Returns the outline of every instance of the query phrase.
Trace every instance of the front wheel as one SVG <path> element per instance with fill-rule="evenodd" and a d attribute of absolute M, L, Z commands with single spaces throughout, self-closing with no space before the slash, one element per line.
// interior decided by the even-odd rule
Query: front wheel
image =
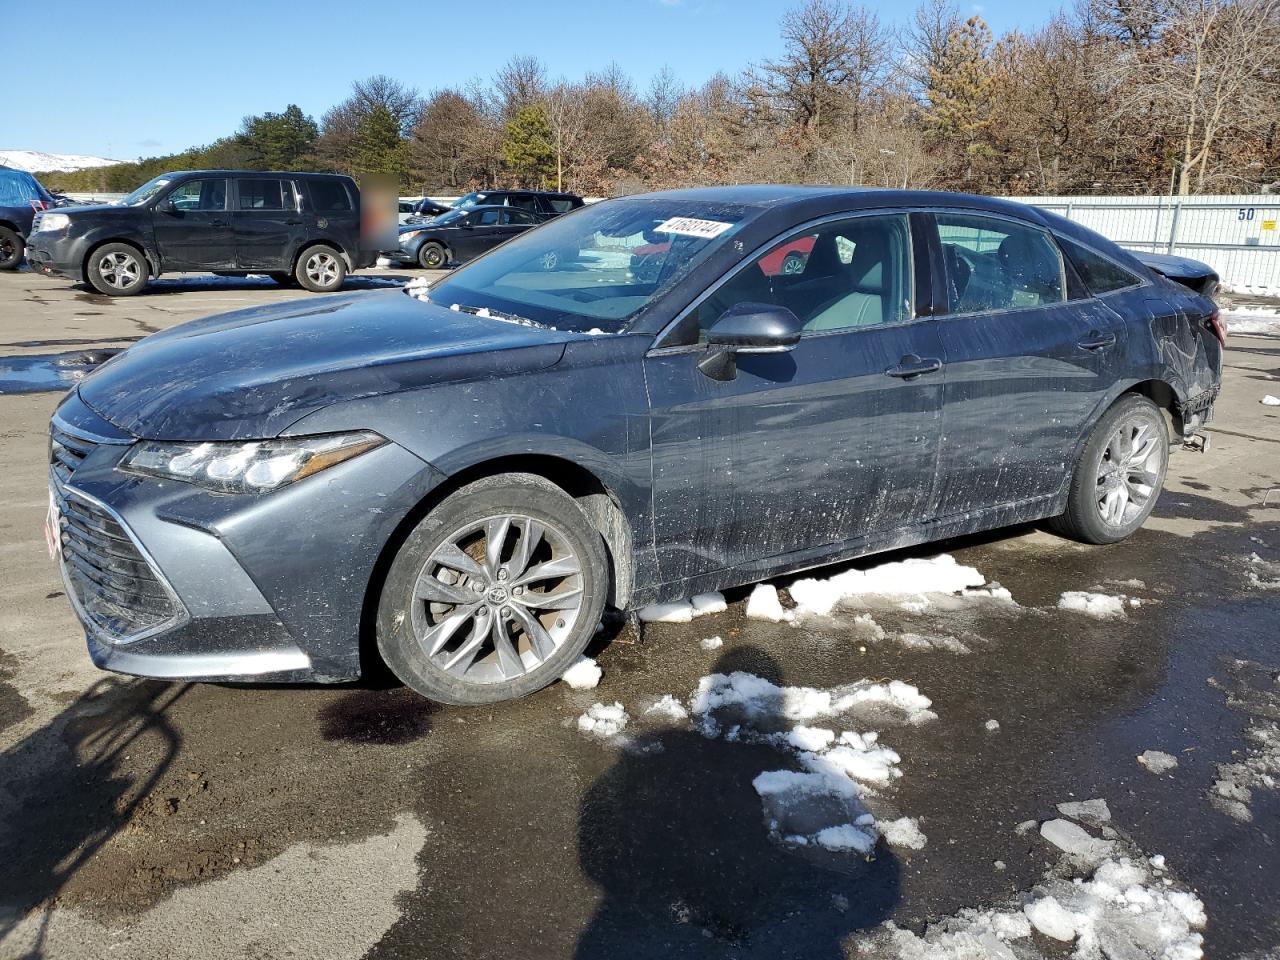
<path fill-rule="evenodd" d="M 299 257 L 294 273 L 297 280 L 304 288 L 312 292 L 327 293 L 340 289 L 346 277 L 346 265 L 342 258 L 333 248 L 317 245 L 305 249 Z"/>
<path fill-rule="evenodd" d="M 1093 544 L 1109 544 L 1125 539 L 1142 525 L 1153 510 L 1164 483 L 1169 455 L 1169 438 L 1164 414 L 1151 400 L 1131 393 L 1123 397 L 1102 416 L 1091 433 L 1073 473 L 1066 511 L 1050 523 L 1062 535 Z"/>
<path fill-rule="evenodd" d="M 20 265 L 23 259 L 25 250 L 25 244 L 21 235 L 8 227 L 0 226 L 0 270 L 14 270 Z"/>
<path fill-rule="evenodd" d="M 403 682 L 427 698 L 453 704 L 481 704 L 516 698 L 538 690 L 558 678 L 584 650 L 602 617 L 609 575 L 603 541 L 572 498 L 545 479 L 528 474 L 508 474 L 475 482 L 442 501 L 410 534 L 391 564 L 379 601 L 376 642 L 386 663 Z"/>
<path fill-rule="evenodd" d="M 125 243 L 109 243 L 96 250 L 89 258 L 87 280 L 98 292 L 111 296 L 129 296 L 140 292 L 148 283 L 148 271 L 145 257 L 137 248 Z"/>
<path fill-rule="evenodd" d="M 428 242 L 423 244 L 418 253 L 418 263 L 425 269 L 442 269 L 447 265 L 448 257 L 445 249 L 441 244 L 434 242 Z"/>

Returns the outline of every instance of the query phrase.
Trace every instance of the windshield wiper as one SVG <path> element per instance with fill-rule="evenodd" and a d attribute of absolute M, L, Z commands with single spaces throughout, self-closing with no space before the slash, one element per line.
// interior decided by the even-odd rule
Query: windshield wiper
<path fill-rule="evenodd" d="M 554 329 L 547 325 L 516 314 L 485 307 L 477 307 L 460 304 L 454 304 L 449 308 L 471 315 L 496 319 L 520 325 L 544 329 Z"/>

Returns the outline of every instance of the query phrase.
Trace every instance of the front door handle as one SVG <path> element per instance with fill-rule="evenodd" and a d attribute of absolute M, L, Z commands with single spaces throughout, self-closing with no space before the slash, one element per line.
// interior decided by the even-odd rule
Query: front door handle
<path fill-rule="evenodd" d="M 1116 343 L 1116 336 L 1112 333 L 1102 333 L 1096 330 L 1091 330 L 1086 338 L 1078 342 L 1078 346 L 1084 350 L 1093 351 L 1099 351 L 1112 346 Z"/>
<path fill-rule="evenodd" d="M 300 219 L 289 219 L 285 221 L 286 225 L 300 225 L 304 222 Z"/>
<path fill-rule="evenodd" d="M 912 380 L 924 374 L 933 373 L 942 369 L 942 363 L 939 359 L 933 358 L 924 359 L 912 354 L 903 357 L 899 364 L 889 368 L 884 372 L 888 376 L 905 380 Z"/>

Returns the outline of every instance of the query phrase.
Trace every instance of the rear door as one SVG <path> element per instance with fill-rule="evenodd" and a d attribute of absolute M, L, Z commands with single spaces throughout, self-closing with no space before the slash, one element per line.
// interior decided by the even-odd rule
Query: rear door
<path fill-rule="evenodd" d="M 767 572 L 770 558 L 786 554 L 830 554 L 831 546 L 926 519 L 933 488 L 939 442 L 942 366 L 936 321 L 915 316 L 912 240 L 906 214 L 833 218 L 784 237 L 704 295 L 691 314 L 645 358 L 645 373 L 651 408 L 654 528 L 663 581 L 680 580 L 724 568 L 755 564 Z M 805 324 L 799 344 L 790 353 L 739 355 L 736 378 L 726 382 L 710 379 L 697 368 L 706 355 L 705 332 L 729 307 L 741 302 L 764 302 L 789 307 Z M 800 268 L 784 274 L 777 251 L 800 244 L 810 251 Z"/>
<path fill-rule="evenodd" d="M 290 178 L 234 178 L 232 222 L 235 234 L 237 265 L 239 269 L 278 271 L 289 271 L 303 220 L 294 183 Z"/>
<path fill-rule="evenodd" d="M 198 271 L 234 269 L 236 256 L 234 236 L 228 206 L 228 181 L 224 178 L 202 178 L 183 182 L 165 196 L 172 204 L 172 210 L 152 209 L 153 231 L 163 270 L 178 271 Z"/>
<path fill-rule="evenodd" d="M 938 328 L 947 369 L 936 515 L 943 518 L 975 510 L 1051 496 L 1059 491 L 1070 470 L 1075 447 L 1089 417 L 1114 380 L 1115 358 L 1123 352 L 1124 327 L 1117 316 L 1082 290 L 1073 291 L 1060 250 L 1048 232 L 1031 223 L 997 215 L 937 211 L 935 236 L 946 272 L 946 308 Z"/>
<path fill-rule="evenodd" d="M 536 225 L 539 221 L 536 216 L 528 211 L 517 208 L 508 208 L 502 212 L 500 223 L 501 234 L 499 242 L 502 242 Z"/>

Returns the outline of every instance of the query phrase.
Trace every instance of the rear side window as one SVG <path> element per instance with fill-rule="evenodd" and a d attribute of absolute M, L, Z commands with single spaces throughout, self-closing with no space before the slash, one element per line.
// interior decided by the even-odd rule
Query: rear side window
<path fill-rule="evenodd" d="M 239 205 L 240 210 L 289 210 L 295 207 L 292 182 L 276 179 L 247 179 L 238 181 Z"/>
<path fill-rule="evenodd" d="M 503 212 L 503 223 L 516 224 L 532 224 L 537 222 L 537 218 L 527 211 L 515 208 L 511 208 Z"/>
<path fill-rule="evenodd" d="M 316 212 L 327 213 L 348 211 L 352 209 L 351 199 L 343 182 L 338 180 L 310 180 L 307 184 L 312 206 Z"/>
<path fill-rule="evenodd" d="M 499 223 L 501 211 L 494 209 L 486 209 L 471 215 L 471 221 L 476 224 L 481 225 L 495 225 Z"/>
<path fill-rule="evenodd" d="M 1065 302 L 1064 266 L 1059 249 L 1046 233 L 1035 228 L 999 218 L 965 214 L 937 214 L 937 220 L 948 279 L 948 313 L 969 313 L 1026 308 Z"/>
<path fill-rule="evenodd" d="M 1059 237 L 1059 241 L 1089 291 L 1095 295 L 1100 295 L 1140 285 L 1143 280 L 1109 259 L 1071 240 Z"/>
<path fill-rule="evenodd" d="M 223 179 L 201 179 L 188 181 L 174 189 L 168 197 L 176 209 L 183 211 L 221 211 L 226 209 L 226 192 L 227 181 Z"/>
<path fill-rule="evenodd" d="M 529 194 L 513 194 L 508 197 L 506 201 L 507 205 L 516 208 L 537 212 L 540 208 L 537 197 Z"/>
<path fill-rule="evenodd" d="M 557 213 L 564 213 L 574 209 L 579 205 L 574 199 L 565 197 L 551 197 L 546 199 L 552 209 Z"/>

